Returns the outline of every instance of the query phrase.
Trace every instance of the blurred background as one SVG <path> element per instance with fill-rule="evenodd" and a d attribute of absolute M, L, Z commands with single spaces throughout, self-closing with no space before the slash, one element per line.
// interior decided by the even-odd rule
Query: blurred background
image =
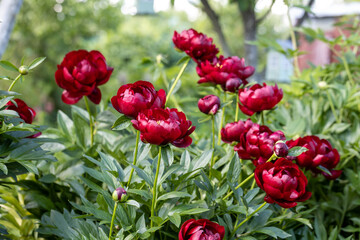
<path fill-rule="evenodd" d="M 108 65 L 114 67 L 113 75 L 108 83 L 100 87 L 103 94 L 103 101 L 108 101 L 122 84 L 142 79 L 154 82 L 157 88 L 166 88 L 171 79 L 175 77 L 180 68 L 176 63 L 184 54 L 178 52 L 173 48 L 172 38 L 173 32 L 193 28 L 213 38 L 223 55 L 228 56 L 235 55 L 245 58 L 248 65 L 256 66 L 255 81 L 274 81 L 286 83 L 290 82 L 293 71 L 291 60 L 268 47 L 269 44 L 276 47 L 280 46 L 284 49 L 291 48 L 289 17 L 294 27 L 308 26 L 314 29 L 321 28 L 327 36 L 335 38 L 337 33 L 333 28 L 333 23 L 343 16 L 360 14 L 360 2 L 349 0 L 307 0 L 291 1 L 292 8 L 288 10 L 287 1 L 279 0 L 123 0 L 0 0 L 0 58 L 20 65 L 20 59 L 25 58 L 25 64 L 37 57 L 46 56 L 46 61 L 27 77 L 23 84 L 17 84 L 13 90 L 25 95 L 29 106 L 35 108 L 38 113 L 35 124 L 54 125 L 57 108 L 67 112 L 71 108 L 61 101 L 62 90 L 55 84 L 54 75 L 57 67 L 67 52 L 79 49 L 100 50 L 106 58 Z M 304 69 L 311 63 L 317 65 L 333 62 L 331 52 L 322 42 L 311 41 L 304 36 L 297 35 L 299 50 L 309 52 L 299 59 L 300 68 Z M 181 99 L 180 104 L 190 101 L 197 101 L 202 87 L 197 86 L 198 77 L 195 71 L 195 63 L 191 64 L 183 78 L 181 92 L 177 93 Z M 1 81 L 1 89 L 8 89 L 9 82 Z M 3 20 L 11 14 L 10 22 L 14 24 L 13 28 Z M 12 73 L 0 68 L 0 75 L 11 75 Z M 9 27 L 11 34 L 5 34 L 4 27 L 9 33 Z"/>

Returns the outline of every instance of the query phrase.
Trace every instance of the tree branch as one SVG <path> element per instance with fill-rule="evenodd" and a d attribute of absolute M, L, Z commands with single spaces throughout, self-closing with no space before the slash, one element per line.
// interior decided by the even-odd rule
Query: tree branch
<path fill-rule="evenodd" d="M 203 4 L 202 10 L 206 13 L 210 20 L 212 24 L 214 30 L 217 34 L 219 38 L 220 44 L 224 53 L 224 55 L 229 56 L 231 55 L 231 52 L 228 44 L 226 40 L 219 21 L 219 17 L 211 7 L 208 1 L 209 0 L 201 0 L 202 6 Z"/>
<path fill-rule="evenodd" d="M 300 27 L 309 16 L 309 13 L 306 11 L 304 11 L 304 13 L 300 19 L 299 18 L 295 25 L 295 27 Z M 309 6 L 309 8 L 314 4 L 315 0 L 310 0 L 307 5 L 308 8 Z"/>
<path fill-rule="evenodd" d="M 261 17 L 257 19 L 256 18 L 256 23 L 257 25 L 261 23 L 271 12 L 273 6 L 275 2 L 275 0 L 272 0 L 272 2 L 269 8 L 265 14 Z"/>

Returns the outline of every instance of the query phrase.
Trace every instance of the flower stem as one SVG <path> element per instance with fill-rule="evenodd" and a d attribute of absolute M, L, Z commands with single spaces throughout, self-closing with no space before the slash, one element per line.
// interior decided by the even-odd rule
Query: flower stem
<path fill-rule="evenodd" d="M 235 93 L 236 98 L 236 102 L 235 109 L 236 107 L 235 116 L 235 122 L 239 121 L 238 120 L 239 108 L 239 96 L 236 94 Z"/>
<path fill-rule="evenodd" d="M 118 204 L 118 203 L 116 200 L 114 207 L 112 218 L 110 228 L 109 236 L 109 240 L 111 240 L 112 231 L 114 223 L 114 221 L 115 217 Z"/>
<path fill-rule="evenodd" d="M 211 157 L 211 162 L 209 174 L 209 178 L 211 178 L 211 174 L 213 167 L 215 163 L 214 159 L 215 145 L 215 118 L 213 114 L 212 117 L 212 149 L 213 149 Z"/>
<path fill-rule="evenodd" d="M 242 186 L 250 180 L 254 175 L 254 173 L 253 173 L 250 175 L 237 186 L 235 187 L 235 191 L 236 190 Z M 275 157 L 276 159 L 276 156 L 274 152 L 273 155 L 265 162 L 269 162 L 272 161 Z M 231 191 L 222 199 L 225 200 L 232 195 L 233 191 Z M 253 190 L 253 187 L 252 188 Z"/>
<path fill-rule="evenodd" d="M 330 106 L 331 109 L 335 119 L 337 123 L 340 123 L 338 116 L 337 116 L 335 108 L 333 102 L 329 93 L 327 89 L 326 88 L 326 92 L 327 96 Z"/>
<path fill-rule="evenodd" d="M 84 99 L 87 110 L 89 114 L 90 131 L 91 146 L 93 146 L 94 138 L 93 122 L 93 121 L 89 105 L 88 101 L 88 97 L 86 96 L 85 95 Z"/>
<path fill-rule="evenodd" d="M 246 183 L 251 179 L 253 178 L 254 174 L 253 172 L 251 175 L 250 175 L 245 179 L 238 185 L 235 187 L 235 191 L 236 190 L 242 186 Z M 231 191 L 222 199 L 225 200 L 232 195 L 233 191 Z"/>
<path fill-rule="evenodd" d="M 23 74 L 19 74 L 13 81 L 10 86 L 9 85 L 8 92 L 10 92 L 11 91 L 15 84 L 20 78 L 22 75 Z"/>
<path fill-rule="evenodd" d="M 226 107 L 222 108 L 222 111 L 220 123 L 218 131 L 218 140 L 217 145 L 220 145 L 221 141 L 221 131 L 224 120 L 225 112 L 225 108 Z M 224 92 L 224 103 L 226 102 L 226 98 L 227 96 L 226 92 Z"/>
<path fill-rule="evenodd" d="M 299 65 L 297 53 L 297 47 L 296 38 L 294 30 L 291 19 L 290 14 L 290 8 L 288 5 L 287 16 L 289 22 L 290 34 L 290 35 L 293 48 L 294 52 L 294 66 L 296 77 L 299 77 L 301 75 Z"/>
<path fill-rule="evenodd" d="M 137 131 L 136 139 L 135 152 L 134 151 L 133 165 L 136 165 L 138 150 L 139 141 L 140 131 Z M 132 177 L 134 170 L 134 168 L 132 168 L 130 174 L 129 179 L 127 185 L 128 188 L 131 182 L 132 178 Z"/>
<path fill-rule="evenodd" d="M 154 223 L 153 222 L 153 218 L 155 215 L 156 200 L 157 196 L 157 184 L 160 167 L 161 155 L 161 145 L 159 148 L 158 160 L 157 163 L 157 167 L 154 181 L 153 192 L 153 196 L 151 210 L 151 220 L 150 227 L 153 227 Z M 155 234 L 154 232 L 153 234 Z"/>
<path fill-rule="evenodd" d="M 175 87 L 177 84 L 179 80 L 186 68 L 190 60 L 190 57 L 183 65 L 175 80 L 168 93 L 166 97 L 166 99 L 170 99 L 170 97 L 175 88 Z"/>
<path fill-rule="evenodd" d="M 233 229 L 232 235 L 234 235 L 240 226 L 241 226 L 245 223 L 254 215 L 262 209 L 267 203 L 265 201 L 263 204 L 259 206 L 256 210 L 246 217 L 239 225 L 235 226 L 234 231 Z"/>
<path fill-rule="evenodd" d="M 265 125 L 265 122 L 264 111 L 261 111 L 260 115 L 261 125 Z"/>

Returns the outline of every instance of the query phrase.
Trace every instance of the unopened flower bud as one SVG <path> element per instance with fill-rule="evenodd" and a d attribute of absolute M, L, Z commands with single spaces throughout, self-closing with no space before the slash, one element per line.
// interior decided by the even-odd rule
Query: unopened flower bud
<path fill-rule="evenodd" d="M 288 154 L 288 148 L 285 142 L 281 141 L 278 141 L 274 146 L 274 151 L 276 156 L 279 157 L 286 157 Z"/>
<path fill-rule="evenodd" d="M 318 87 L 321 89 L 325 89 L 327 87 L 327 83 L 325 81 L 321 81 L 318 83 Z"/>
<path fill-rule="evenodd" d="M 200 111 L 206 114 L 208 114 L 215 115 L 220 107 L 220 98 L 214 95 L 208 95 L 198 100 L 198 107 Z"/>
<path fill-rule="evenodd" d="M 124 188 L 120 187 L 118 188 L 113 192 L 112 197 L 114 201 L 125 202 L 127 199 L 127 193 Z"/>
<path fill-rule="evenodd" d="M 242 83 L 242 80 L 239 78 L 230 78 L 230 79 L 226 81 L 226 86 L 225 84 L 226 91 L 233 92 L 235 93 L 238 90 Z"/>
<path fill-rule="evenodd" d="M 29 71 L 28 67 L 24 65 L 23 65 L 19 67 L 19 73 L 22 75 L 27 75 Z"/>

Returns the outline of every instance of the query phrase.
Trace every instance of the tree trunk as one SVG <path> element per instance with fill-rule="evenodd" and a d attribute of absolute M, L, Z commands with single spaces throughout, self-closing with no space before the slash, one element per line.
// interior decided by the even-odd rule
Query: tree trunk
<path fill-rule="evenodd" d="M 225 55 L 225 57 L 231 56 L 231 51 L 229 46 L 226 40 L 220 24 L 218 15 L 215 12 L 211 7 L 207 0 L 201 0 L 201 2 L 203 6 L 202 10 L 205 12 L 211 21 L 214 31 L 216 32 L 219 38 L 220 44 L 222 48 L 223 55 Z"/>
<path fill-rule="evenodd" d="M 0 3 L 0 56 L 0 60 L 4 53 L 9 41 L 11 33 L 15 23 L 16 16 L 18 13 L 20 9 L 23 2 L 23 0 L 1 0 Z"/>
<path fill-rule="evenodd" d="M 243 26 L 244 28 L 244 35 L 245 41 L 255 41 L 256 40 L 257 30 L 257 22 L 254 8 L 252 7 L 248 7 L 244 9 L 239 6 L 239 10 L 241 14 Z M 258 50 L 256 45 L 252 45 L 248 44 L 245 42 L 245 60 L 247 65 L 250 65 L 255 67 L 256 69 L 258 62 Z M 260 76 L 256 70 L 253 76 L 256 81 L 260 81 Z"/>

